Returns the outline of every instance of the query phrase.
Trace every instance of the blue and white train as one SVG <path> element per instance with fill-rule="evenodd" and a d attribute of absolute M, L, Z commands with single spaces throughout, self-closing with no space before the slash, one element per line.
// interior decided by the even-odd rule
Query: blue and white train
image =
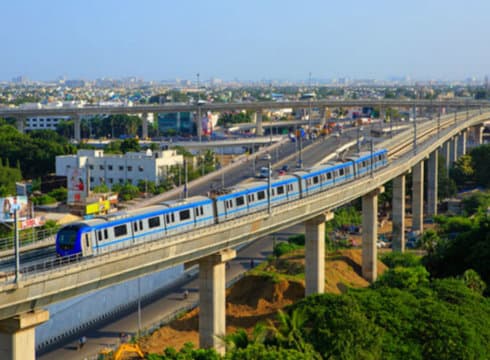
<path fill-rule="evenodd" d="M 59 256 L 94 256 L 148 241 L 163 239 L 167 236 L 200 228 L 266 209 L 268 205 L 268 184 L 265 180 L 236 186 L 225 193 L 211 197 L 195 196 L 182 201 L 174 200 L 141 209 L 126 211 L 66 225 L 59 230 L 56 237 L 56 251 Z M 302 171 L 271 180 L 271 206 L 275 206 L 309 196 L 345 182 L 364 176 L 387 164 L 387 149 L 382 149 L 372 152 L 361 153 L 349 158 L 344 162 L 331 162 Z"/>

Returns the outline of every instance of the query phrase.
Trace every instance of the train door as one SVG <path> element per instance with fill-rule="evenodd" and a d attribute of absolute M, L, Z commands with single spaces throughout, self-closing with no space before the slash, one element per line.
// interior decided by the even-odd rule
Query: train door
<path fill-rule="evenodd" d="M 92 238 L 91 233 L 87 232 L 83 233 L 82 232 L 81 244 L 82 252 L 83 256 L 89 256 L 93 255 L 92 244 Z"/>

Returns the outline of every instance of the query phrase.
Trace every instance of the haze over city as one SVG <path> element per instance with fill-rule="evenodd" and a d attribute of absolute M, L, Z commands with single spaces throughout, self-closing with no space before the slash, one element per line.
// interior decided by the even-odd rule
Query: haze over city
<path fill-rule="evenodd" d="M 230 80 L 259 80 L 268 79 L 307 81 L 310 72 L 315 79 L 346 77 L 386 79 L 405 76 L 415 79 L 453 80 L 474 77 L 481 79 L 488 73 L 489 48 L 484 44 L 490 35 L 490 29 L 487 24 L 490 2 L 481 0 L 460 1 L 448 0 L 397 2 L 384 0 L 328 2 L 319 0 L 303 2 L 286 0 L 233 2 L 219 0 L 176 2 L 150 0 L 138 2 L 108 0 L 79 2 L 22 0 L 1 2 L 2 23 L 7 35 L 3 39 L 0 61 L 0 80 L 9 80 L 16 76 L 25 76 L 34 80 L 51 80 L 61 76 L 86 79 L 133 76 L 151 80 L 176 79 L 194 79 L 199 71 L 203 80 L 215 77 Z"/>

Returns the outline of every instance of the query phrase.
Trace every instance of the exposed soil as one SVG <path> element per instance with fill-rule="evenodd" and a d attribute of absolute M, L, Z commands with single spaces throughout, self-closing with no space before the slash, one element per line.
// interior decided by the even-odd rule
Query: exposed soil
<path fill-rule="evenodd" d="M 304 270 L 304 255 L 302 251 L 298 251 L 267 265 L 262 275 L 259 270 L 254 270 L 250 275 L 243 278 L 227 291 L 226 315 L 227 333 L 233 332 L 238 328 L 243 328 L 250 332 L 257 323 L 269 319 L 273 319 L 278 310 L 303 298 L 305 293 L 304 280 L 296 279 L 295 275 Z M 349 287 L 367 287 L 369 283 L 361 277 L 361 272 L 362 257 L 360 248 L 351 250 L 342 250 L 327 254 L 326 260 L 325 273 L 326 284 L 325 291 L 332 293 L 341 293 Z M 140 340 L 139 344 L 145 353 L 160 353 L 167 347 L 173 347 L 179 349 L 187 342 L 192 342 L 197 347 L 199 342 L 198 327 L 198 317 L 199 309 L 195 309 L 179 319 L 156 331 L 151 335 Z M 272 271 L 287 275 L 272 277 L 265 274 Z M 382 273 L 386 267 L 378 261 L 378 274 Z"/>

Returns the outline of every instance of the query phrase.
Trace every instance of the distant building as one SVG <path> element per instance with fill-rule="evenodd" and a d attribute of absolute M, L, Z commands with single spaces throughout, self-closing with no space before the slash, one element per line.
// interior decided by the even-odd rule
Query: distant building
<path fill-rule="evenodd" d="M 194 114 L 190 112 L 180 112 L 176 113 L 164 113 L 158 114 L 158 128 L 159 132 L 164 133 L 170 130 L 185 134 L 191 134 L 195 133 Z"/>
<path fill-rule="evenodd" d="M 78 150 L 77 155 L 56 156 L 56 175 L 67 176 L 71 169 L 78 168 L 85 171 L 90 182 L 90 189 L 97 185 L 106 184 L 110 189 L 115 183 L 123 184 L 127 182 L 137 185 L 140 180 L 144 180 L 154 182 L 158 184 L 167 177 L 170 166 L 183 164 L 183 156 L 177 154 L 176 150 L 154 151 L 149 150 L 141 152 L 129 152 L 123 155 L 109 154 L 105 156 L 103 150 L 84 150 Z"/>
<path fill-rule="evenodd" d="M 25 130 L 45 130 L 49 129 L 51 130 L 55 130 L 60 122 L 69 120 L 71 118 L 68 116 L 47 116 L 45 117 L 37 117 L 27 118 L 25 125 Z"/>

